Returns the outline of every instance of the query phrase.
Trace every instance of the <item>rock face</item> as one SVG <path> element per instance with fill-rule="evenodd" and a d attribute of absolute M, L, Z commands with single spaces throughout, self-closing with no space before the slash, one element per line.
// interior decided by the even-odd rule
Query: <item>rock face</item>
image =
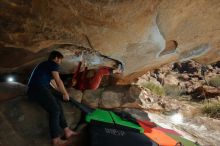
<path fill-rule="evenodd" d="M 83 94 L 81 98 L 82 98 L 82 103 L 89 106 L 90 107 L 94 108 L 111 109 L 126 109 L 124 108 L 133 109 L 138 109 L 154 111 L 160 112 L 163 111 L 171 111 L 175 110 L 179 108 L 178 103 L 176 100 L 172 101 L 168 98 L 164 97 L 162 97 L 152 94 L 150 90 L 144 89 L 136 85 L 126 86 L 128 85 L 124 86 L 115 86 L 107 87 L 104 89 L 102 88 L 98 90 L 86 90 Z M 78 97 L 74 98 L 78 100 Z M 79 95 L 78 93 L 77 96 Z"/>
<path fill-rule="evenodd" d="M 210 98 L 214 98 L 218 96 L 220 96 L 220 86 L 219 88 L 208 86 L 203 85 L 205 86 L 201 86 L 195 89 L 192 94 L 193 94 L 194 98 L 197 99 L 203 99 Z"/>
<path fill-rule="evenodd" d="M 26 96 L 18 96 L 18 95 L 12 99 L 5 101 L 0 102 L 0 146 L 40 146 L 49 146 L 50 142 L 48 122 L 47 113 L 37 104 L 28 100 Z M 144 109 L 165 110 L 159 102 L 165 102 L 161 101 L 160 97 L 154 96 L 148 91 L 144 90 L 137 86 L 133 85 L 134 86 L 115 86 L 97 90 L 95 91 L 87 90 L 83 93 L 74 89 L 69 89 L 70 95 L 74 97 L 77 101 L 81 102 L 95 108 L 108 108 L 106 109 L 120 108 L 125 111 L 130 112 L 140 119 L 148 119 L 148 114 L 139 109 Z M 81 115 L 80 111 L 67 103 L 63 104 L 64 109 L 64 113 L 67 120 L 68 124 L 71 128 L 75 128 L 76 125 L 79 121 Z M 165 107 L 171 109 L 170 100 Z M 5 92 L 10 92 L 8 88 Z M 26 88 L 24 85 L 22 89 Z M 79 142 L 81 138 L 77 139 Z M 8 86 L 2 86 L 5 88 Z M 81 137 L 81 134 L 78 136 Z"/>
<path fill-rule="evenodd" d="M 0 146 L 15 146 L 13 145 L 20 146 L 36 146 L 40 145 L 42 146 L 46 146 L 50 145 L 50 142 L 48 122 L 47 113 L 38 105 L 34 103 L 29 102 L 25 96 L 21 96 L 12 100 L 3 102 L 0 103 L 0 119 L 1 123 L 0 124 Z M 73 128 L 74 128 L 79 120 L 80 116 L 80 111 L 76 109 L 69 105 L 64 105 L 64 109 L 65 115 L 67 119 L 68 124 Z"/>
<path fill-rule="evenodd" d="M 22 84 L 13 82 L 11 83 L 4 82 L 0 82 L 0 102 L 14 98 L 18 96 L 24 96 L 26 93 L 26 86 Z"/>
<path fill-rule="evenodd" d="M 169 0 L 140 0 L 136 1 L 126 0 L 121 1 L 85 0 L 71 0 L 62 1 L 54 0 L 45 1 L 41 0 L 34 0 L 30 1 L 24 0 L 18 1 L 0 1 L 0 59 L 0 72 L 6 72 L 22 70 L 43 59 L 51 49 L 59 49 L 64 52 L 67 50 L 71 51 L 67 55 L 71 56 L 76 48 L 83 47 L 110 57 L 122 62 L 124 66 L 124 80 L 128 81 L 137 77 L 143 74 L 148 70 L 173 61 L 181 60 L 193 59 L 205 64 L 217 61 L 220 59 L 219 27 L 220 1 L 216 0 L 209 1 Z"/>

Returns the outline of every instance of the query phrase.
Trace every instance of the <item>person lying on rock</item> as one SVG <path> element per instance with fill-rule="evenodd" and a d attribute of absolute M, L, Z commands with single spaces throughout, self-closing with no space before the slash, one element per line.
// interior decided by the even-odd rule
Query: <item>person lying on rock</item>
<path fill-rule="evenodd" d="M 78 69 L 75 69 L 74 73 L 70 74 L 62 75 L 62 79 L 67 87 L 72 87 L 78 90 L 79 90 L 83 91 L 88 89 L 92 90 L 96 90 L 99 87 L 102 80 L 103 76 L 107 75 L 118 74 L 122 73 L 121 64 L 116 64 L 111 67 L 101 66 L 97 68 L 99 69 L 88 69 L 88 68 L 85 61 L 83 61 L 83 55 L 81 55 L 79 61 L 77 68 Z M 54 80 L 51 80 L 51 86 L 53 86 L 58 91 L 57 86 Z M 80 54 L 75 54 L 78 55 Z"/>
<path fill-rule="evenodd" d="M 67 125 L 66 119 L 65 119 L 62 106 L 60 100 L 68 101 L 69 99 L 69 95 L 63 84 L 62 80 L 60 78 L 58 70 L 63 58 L 63 56 L 60 52 L 56 51 L 52 51 L 49 56 L 47 61 L 45 61 L 36 66 L 33 70 L 28 83 L 28 89 L 27 93 L 29 99 L 38 103 L 49 113 L 49 122 L 50 134 L 52 141 L 52 145 L 54 146 L 58 146 L 62 145 L 65 141 L 60 139 L 61 133 L 60 129 L 61 127 L 64 131 L 64 135 L 66 139 L 70 138 L 72 136 L 77 134 L 77 133 L 71 130 Z M 54 79 L 60 92 L 57 91 L 50 87 L 50 83 L 51 79 Z"/>
<path fill-rule="evenodd" d="M 88 71 L 88 67 L 87 67 L 85 62 L 84 67 L 84 69 L 81 73 L 80 70 L 81 67 L 83 62 L 81 60 L 78 65 L 77 69 L 73 74 L 71 82 L 70 81 L 69 86 L 71 86 L 76 89 L 83 91 L 88 89 L 92 90 L 96 90 L 99 86 L 104 75 L 109 75 L 117 73 L 122 73 L 121 69 L 117 66 L 118 67 L 114 69 L 109 67 L 102 66 L 97 69 L 89 70 Z"/>

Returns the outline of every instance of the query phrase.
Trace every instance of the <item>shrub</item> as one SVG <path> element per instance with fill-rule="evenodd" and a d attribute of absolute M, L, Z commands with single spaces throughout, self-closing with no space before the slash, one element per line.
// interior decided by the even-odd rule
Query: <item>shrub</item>
<path fill-rule="evenodd" d="M 209 116 L 213 118 L 220 118 L 220 102 L 215 102 L 211 103 L 205 103 L 205 105 L 201 108 L 203 109 L 201 109 L 203 114 L 207 114 Z"/>
<path fill-rule="evenodd" d="M 151 92 L 155 94 L 160 96 L 164 96 L 165 94 L 164 88 L 162 86 L 154 84 L 155 83 L 149 82 L 145 82 L 144 84 L 143 82 L 141 86 L 150 90 L 151 90 Z"/>
<path fill-rule="evenodd" d="M 209 80 L 209 85 L 216 87 L 220 87 L 220 75 L 218 75 L 214 77 Z"/>
<path fill-rule="evenodd" d="M 167 96 L 176 97 L 183 95 L 186 91 L 184 89 L 180 89 L 177 85 L 172 85 L 166 84 L 165 86 L 164 84 L 164 89 Z"/>

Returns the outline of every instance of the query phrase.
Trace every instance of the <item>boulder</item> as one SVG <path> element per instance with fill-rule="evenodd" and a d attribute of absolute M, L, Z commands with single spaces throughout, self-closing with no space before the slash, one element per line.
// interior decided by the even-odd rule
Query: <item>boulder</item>
<path fill-rule="evenodd" d="M 117 108 L 121 106 L 122 102 L 122 97 L 124 96 L 123 92 L 118 93 L 113 91 L 106 91 L 104 92 L 103 92 L 100 104 L 101 109 L 102 108 Z"/>
<path fill-rule="evenodd" d="M 14 98 L 16 98 L 18 96 L 22 96 L 26 94 L 26 86 L 23 84 L 15 82 L 0 82 L 0 102 Z"/>
<path fill-rule="evenodd" d="M 32 1 L 24 0 L 9 2 L 5 0 L 0 1 L 1 8 L 0 11 L 2 21 L 0 27 L 0 56 L 1 60 L 0 65 L 0 71 L 6 73 L 15 71 L 18 72 L 23 72 L 44 59 L 50 50 L 58 48 L 70 58 L 64 61 L 70 64 L 64 68 L 71 74 L 73 70 L 73 55 L 76 48 L 80 47 L 89 50 L 93 53 L 103 54 L 125 64 L 123 81 L 129 81 L 142 75 L 147 71 L 151 69 L 158 68 L 162 65 L 176 61 L 182 61 L 194 59 L 198 62 L 206 64 L 215 62 L 220 60 L 219 49 L 219 1 L 188 1 L 176 0 L 175 2 L 171 0 L 167 1 L 157 0 L 128 1 L 102 0 L 103 1 L 81 0 L 79 4 L 78 0 L 66 1 L 52 0 L 54 1 Z M 87 61 L 96 63 L 96 55 Z M 100 57 L 97 62 L 104 64 Z"/>
<path fill-rule="evenodd" d="M 134 86 L 130 86 L 127 91 L 128 91 L 126 97 L 125 95 L 122 99 L 122 107 L 133 108 L 141 108 L 141 98 L 144 98 L 141 95 L 142 89 L 137 86 L 133 85 Z"/>
<path fill-rule="evenodd" d="M 169 74 L 165 76 L 163 80 L 164 80 L 164 86 L 165 84 L 174 85 L 179 85 L 179 82 L 177 74 Z"/>
<path fill-rule="evenodd" d="M 93 90 L 86 90 L 83 92 L 83 96 L 82 103 L 94 108 L 97 108 L 99 105 L 99 103 L 103 89 L 99 88 L 101 89 Z"/>
<path fill-rule="evenodd" d="M 77 90 L 73 88 L 68 88 L 67 90 L 69 94 L 69 96 L 80 103 L 82 102 L 83 93 L 79 90 Z"/>
<path fill-rule="evenodd" d="M 220 96 L 220 89 L 219 87 L 215 87 L 204 85 L 202 86 L 201 86 L 195 89 L 192 93 L 193 98 L 196 99 L 200 99 L 198 100 L 209 98 L 217 98 L 217 96 Z"/>
<path fill-rule="evenodd" d="M 37 104 L 33 102 L 28 101 L 27 97 L 25 96 L 20 96 L 8 101 L 1 102 L 0 105 L 0 122 L 0 145 L 3 146 L 16 146 L 50 146 L 50 140 L 47 113 Z M 74 128 L 78 122 L 80 117 L 80 111 L 66 103 L 65 103 L 64 107 L 64 111 L 67 121 L 71 128 Z"/>

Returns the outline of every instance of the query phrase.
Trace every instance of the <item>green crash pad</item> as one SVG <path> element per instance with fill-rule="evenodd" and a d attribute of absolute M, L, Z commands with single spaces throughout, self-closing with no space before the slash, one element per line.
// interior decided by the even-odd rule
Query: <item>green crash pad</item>
<path fill-rule="evenodd" d="M 113 124 L 114 122 L 111 117 L 108 111 L 103 110 L 99 109 L 97 109 L 93 112 L 88 114 L 87 113 L 86 120 L 88 123 L 92 121 L 90 120 L 93 120 L 107 123 L 111 123 Z"/>
<path fill-rule="evenodd" d="M 169 136 L 179 142 L 180 142 L 185 146 L 199 146 L 199 144 L 197 144 L 191 141 L 180 136 L 175 135 L 171 134 L 166 134 Z"/>
<path fill-rule="evenodd" d="M 131 128 L 136 129 L 141 133 L 144 133 L 144 129 L 138 125 L 128 121 L 124 120 L 117 115 L 113 112 L 99 109 L 97 109 L 93 112 L 88 114 L 87 113 L 86 120 L 88 123 L 92 121 L 91 120 L 99 121 L 102 122 L 115 124 Z"/>

